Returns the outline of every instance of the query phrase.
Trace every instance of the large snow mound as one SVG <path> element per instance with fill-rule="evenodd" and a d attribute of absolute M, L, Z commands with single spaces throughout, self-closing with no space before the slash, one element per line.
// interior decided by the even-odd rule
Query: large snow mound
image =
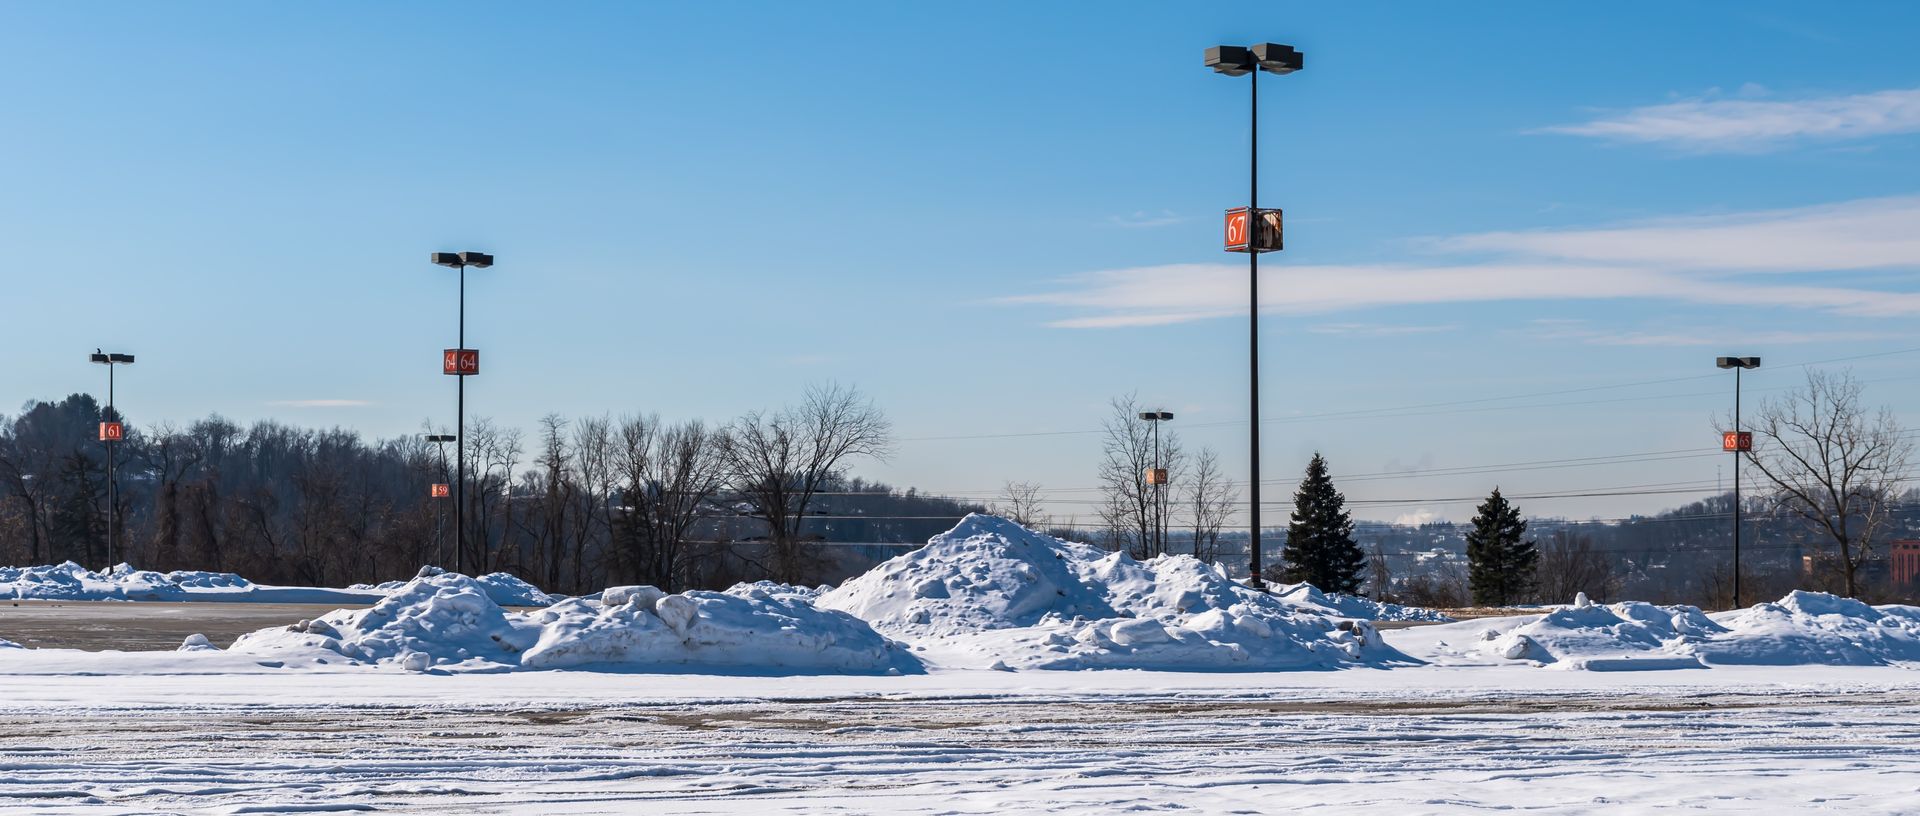
<path fill-rule="evenodd" d="M 649 587 L 624 587 L 621 603 L 596 605 L 580 599 L 563 600 L 547 608 L 524 612 L 505 609 L 491 597 L 488 583 L 453 573 L 425 574 L 392 591 L 384 600 L 365 610 L 337 610 L 312 621 L 241 636 L 230 651 L 263 656 L 322 658 L 327 655 L 415 671 L 437 668 L 467 671 L 563 668 L 581 666 L 635 671 L 728 670 L 755 673 L 878 673 L 919 670 L 919 662 L 863 622 L 843 613 L 819 610 L 801 597 L 748 591 L 737 594 L 695 591 L 671 596 Z"/>
<path fill-rule="evenodd" d="M 1582 599 L 1544 614 L 1487 619 L 1395 636 L 1397 642 L 1436 639 L 1426 658 L 1443 661 L 1470 652 L 1499 661 L 1522 661 L 1565 668 L 1665 668 L 1725 665 L 1781 665 L 1889 666 L 1920 664 L 1920 606 L 1876 606 L 1823 593 L 1796 591 L 1777 602 L 1709 615 L 1692 606 L 1662 606 L 1635 602 L 1595 605 Z M 1467 646 L 1449 645 L 1448 640 L 1467 642 Z"/>
<path fill-rule="evenodd" d="M 164 573 L 134 569 L 123 563 L 106 573 L 91 571 L 69 560 L 57 565 L 25 567 L 0 567 L 0 599 L 85 601 L 100 600 L 174 601 L 229 601 L 295 603 L 367 603 L 378 599 L 382 593 L 360 589 L 279 586 L 255 584 L 236 574 L 198 571 L 175 571 Z"/>
<path fill-rule="evenodd" d="M 1776 603 L 1762 603 L 1746 609 L 1712 615 L 1713 621 L 1729 630 L 1727 635 L 1690 645 L 1691 651 L 1710 663 L 1758 665 L 1894 665 L 1920 663 L 1920 607 L 1900 605 L 1872 606 L 1860 601 L 1824 593 L 1793 591 Z"/>
<path fill-rule="evenodd" d="M 496 603 L 503 606 L 540 607 L 552 605 L 558 598 L 513 575 L 503 572 L 494 572 L 470 578 Z M 390 581 L 377 584 L 354 584 L 349 589 L 389 593 L 406 587 L 411 581 Z M 446 574 L 446 570 L 433 566 L 425 566 L 416 574 L 416 579 Z"/>
<path fill-rule="evenodd" d="M 1481 644 L 1482 653 L 1505 659 L 1554 663 L 1566 659 L 1607 658 L 1663 652 L 1679 656 L 1684 645 L 1727 631 L 1693 606 L 1659 606 L 1635 601 L 1607 605 L 1580 603 L 1552 611 L 1497 635 L 1491 629 Z"/>
<path fill-rule="evenodd" d="M 819 605 L 865 619 L 876 629 L 957 664 L 1040 669 L 1129 668 L 1199 671 L 1330 668 L 1405 658 L 1380 644 L 1377 634 L 1364 623 L 1340 625 L 1326 617 L 1231 581 L 1219 570 L 1189 556 L 1163 556 L 1143 562 L 1085 544 L 1062 541 L 994 516 L 972 514 L 921 548 L 888 561 L 820 597 Z"/>
<path fill-rule="evenodd" d="M 1325 593 L 1307 582 L 1280 587 L 1275 594 L 1296 606 L 1311 607 L 1330 617 L 1383 621 L 1448 622 L 1454 620 L 1437 609 L 1381 602 L 1362 597 L 1338 593 Z"/>

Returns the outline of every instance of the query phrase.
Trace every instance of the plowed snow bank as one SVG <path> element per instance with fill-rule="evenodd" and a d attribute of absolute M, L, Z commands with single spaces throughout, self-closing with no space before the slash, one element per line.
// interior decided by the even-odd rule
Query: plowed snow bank
<path fill-rule="evenodd" d="M 1634 602 L 1595 606 L 1580 598 L 1575 604 L 1543 614 L 1489 619 L 1396 634 L 1393 639 L 1418 656 L 1446 663 L 1472 654 L 1503 661 L 1524 661 L 1567 668 L 1666 668 L 1721 665 L 1807 665 L 1874 666 L 1920 664 L 1920 607 L 1892 605 L 1879 607 L 1823 593 L 1794 591 L 1778 602 L 1709 615 L 1692 606 L 1663 606 Z"/>
<path fill-rule="evenodd" d="M 818 610 L 801 598 L 749 591 L 738 594 L 695 592 L 672 595 L 630 587 L 619 604 L 597 606 L 581 600 L 565 600 L 545 609 L 527 612 L 505 610 L 489 596 L 488 585 L 464 575 L 441 573 L 413 579 L 367 610 L 337 610 L 310 622 L 243 635 L 230 651 L 256 655 L 323 659 L 326 655 L 420 671 L 437 667 L 464 670 L 548 669 L 577 666 L 654 671 L 693 668 L 771 673 L 815 672 L 864 673 L 919 670 L 918 662 L 862 622 L 843 613 Z"/>
<path fill-rule="evenodd" d="M 40 600 L 231 601 L 241 602 L 358 604 L 377 601 L 383 594 L 373 590 L 257 585 L 235 574 L 198 571 L 159 572 L 136 570 L 123 563 L 107 573 L 94 572 L 70 561 L 61 564 L 29 567 L 0 567 L 0 599 Z"/>

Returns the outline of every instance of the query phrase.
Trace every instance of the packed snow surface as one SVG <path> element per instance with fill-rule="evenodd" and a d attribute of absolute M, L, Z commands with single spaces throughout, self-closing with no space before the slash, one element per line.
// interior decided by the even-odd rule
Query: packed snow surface
<path fill-rule="evenodd" d="M 974 513 L 918 550 L 897 557 L 819 597 L 820 607 L 845 611 L 951 665 L 1013 669 L 1135 668 L 1197 671 L 1315 669 L 1390 662 L 1404 657 L 1381 644 L 1377 633 L 1364 623 L 1339 624 L 1315 612 L 1240 585 L 1213 567 L 1189 556 L 1163 556 L 1142 562 L 1088 545 L 1062 541 L 1001 518 Z"/>
<path fill-rule="evenodd" d="M 1414 654 L 1441 663 L 1469 661 L 1475 657 L 1557 667 L 1613 670 L 1691 668 L 1732 665 L 1920 666 L 1920 607 L 1893 605 L 1877 607 L 1824 593 L 1795 591 L 1777 602 L 1712 615 L 1690 606 L 1664 606 L 1635 602 L 1595 605 L 1582 599 L 1544 614 L 1485 619 L 1394 634 L 1394 643 Z"/>
<path fill-rule="evenodd" d="M 919 662 L 861 621 L 843 613 L 818 610 L 804 598 L 748 588 L 728 593 L 697 591 L 670 595 L 649 587 L 624 587 L 613 604 L 571 599 L 529 612 L 510 611 L 492 599 L 487 583 L 463 575 L 434 572 L 409 581 L 368 610 L 335 610 L 315 620 L 241 636 L 231 652 L 320 663 L 331 659 L 398 667 L 409 671 L 545 669 L 581 666 L 642 671 L 677 671 L 695 667 L 710 671 L 869 673 L 919 671 Z"/>
<path fill-rule="evenodd" d="M 346 589 L 260 585 L 234 574 L 199 571 L 160 572 L 136 570 L 123 563 L 106 573 L 98 573 L 70 561 L 55 565 L 28 567 L 0 567 L 0 599 L 85 601 L 100 600 L 173 601 L 221 601 L 287 603 L 368 603 L 379 599 L 382 593 L 364 588 Z"/>

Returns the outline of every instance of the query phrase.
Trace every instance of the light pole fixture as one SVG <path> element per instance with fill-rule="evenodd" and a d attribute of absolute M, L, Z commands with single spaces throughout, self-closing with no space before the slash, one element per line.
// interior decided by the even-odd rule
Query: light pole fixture
<path fill-rule="evenodd" d="M 1740 408 L 1741 384 L 1741 372 L 1746 369 L 1758 368 L 1762 362 L 1759 357 L 1723 357 L 1716 358 L 1716 367 L 1723 369 L 1734 369 L 1736 379 L 1733 429 L 1722 434 L 1723 451 L 1733 453 L 1734 475 L 1732 527 L 1733 539 L 1733 609 L 1741 608 L 1741 571 L 1740 567 L 1741 523 L 1742 518 L 1740 464 L 1742 452 L 1750 455 L 1753 445 L 1753 433 L 1741 430 Z"/>
<path fill-rule="evenodd" d="M 465 271 L 467 267 L 488 268 L 494 264 L 494 256 L 478 252 L 434 252 L 429 259 L 434 264 L 457 269 L 459 274 L 458 319 L 458 336 L 456 348 L 443 350 L 443 374 L 457 376 L 457 409 L 455 440 L 464 438 L 464 378 L 478 373 L 478 351 L 466 348 L 464 341 L 464 309 Z M 465 547 L 464 528 L 465 505 L 464 446 L 462 442 L 456 445 L 456 476 L 454 485 L 455 519 L 454 572 L 463 572 L 462 558 Z"/>
<path fill-rule="evenodd" d="M 1250 371 L 1250 582 L 1255 589 L 1264 589 L 1261 559 L 1260 496 L 1260 426 L 1258 366 L 1258 255 L 1282 249 L 1281 210 L 1262 210 L 1258 206 L 1258 112 L 1257 77 L 1260 72 L 1284 75 L 1303 69 L 1303 54 L 1290 46 L 1264 42 L 1250 47 L 1224 45 L 1206 49 L 1205 66 L 1229 77 L 1250 76 L 1250 195 L 1248 206 L 1226 212 L 1226 251 L 1246 252 L 1249 262 L 1250 321 L 1249 325 Z"/>
<path fill-rule="evenodd" d="M 115 452 L 116 444 L 125 440 L 125 429 L 114 406 L 114 368 L 119 365 L 129 365 L 134 363 L 135 355 L 120 353 L 104 353 L 98 348 L 90 356 L 90 363 L 107 365 L 109 373 L 109 399 L 99 424 L 99 439 L 105 446 L 108 472 L 107 487 L 107 529 L 106 552 L 107 569 L 110 573 L 114 563 L 113 557 L 116 534 L 117 500 L 117 476 Z"/>
<path fill-rule="evenodd" d="M 1154 509 L 1153 538 L 1148 551 L 1149 556 L 1163 554 L 1165 550 L 1165 519 L 1166 513 L 1165 490 L 1169 480 L 1169 471 L 1162 458 L 1159 426 L 1161 422 L 1172 420 L 1174 415 L 1165 411 L 1148 411 L 1139 413 L 1140 419 L 1151 423 L 1154 450 L 1152 463 L 1144 475 L 1146 484 L 1154 489 Z"/>

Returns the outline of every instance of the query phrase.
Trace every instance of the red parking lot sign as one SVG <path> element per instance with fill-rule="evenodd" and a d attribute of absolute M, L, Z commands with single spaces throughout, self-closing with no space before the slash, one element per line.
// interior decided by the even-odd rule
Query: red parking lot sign
<path fill-rule="evenodd" d="M 431 485 L 431 497 L 436 498 L 445 498 L 450 496 L 450 485 L 446 483 L 435 483 Z"/>
<path fill-rule="evenodd" d="M 1753 445 L 1753 432 L 1730 432 L 1723 432 L 1723 451 L 1734 452 L 1751 452 Z"/>
<path fill-rule="evenodd" d="M 1225 248 L 1229 251 L 1245 251 L 1248 245 L 1249 223 L 1249 213 L 1245 208 L 1227 211 L 1225 223 Z"/>
<path fill-rule="evenodd" d="M 1282 213 L 1279 209 L 1262 209 L 1252 210 L 1243 207 L 1227 210 L 1225 217 L 1225 250 L 1231 252 L 1244 252 L 1261 253 L 1279 251 L 1283 248 Z"/>
<path fill-rule="evenodd" d="M 113 442 L 124 441 L 124 430 L 121 422 L 100 422 L 99 427 L 99 440 L 106 442 Z"/>
<path fill-rule="evenodd" d="M 478 351 L 471 349 L 445 349 L 443 353 L 443 374 L 464 376 L 477 374 L 479 370 Z"/>

